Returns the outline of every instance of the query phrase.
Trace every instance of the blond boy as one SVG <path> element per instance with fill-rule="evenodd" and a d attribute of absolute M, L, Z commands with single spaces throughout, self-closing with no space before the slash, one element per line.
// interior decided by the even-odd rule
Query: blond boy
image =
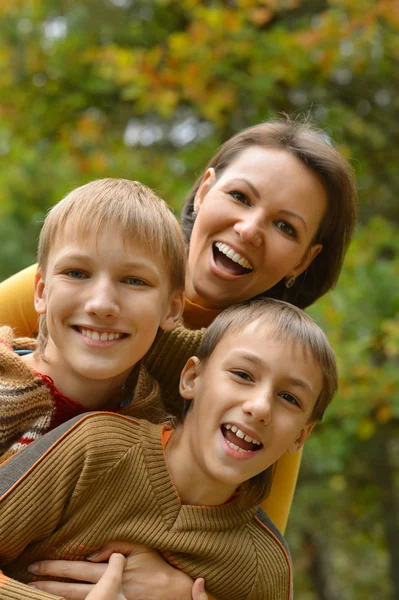
<path fill-rule="evenodd" d="M 121 179 L 105 179 L 92 182 L 71 192 L 48 213 L 40 235 L 38 255 L 39 264 L 35 282 L 35 307 L 40 316 L 38 344 L 33 340 L 16 340 L 9 327 L 0 328 L 0 403 L 2 418 L 0 422 L 0 460 L 4 460 L 62 422 L 90 410 L 108 409 L 156 421 L 164 418 L 164 407 L 157 384 L 140 363 L 153 343 L 158 331 L 172 331 L 178 323 L 182 310 L 186 248 L 178 223 L 164 201 L 140 183 Z M 162 357 L 169 372 L 169 389 L 162 396 L 168 402 L 173 384 L 177 395 L 179 373 L 185 361 L 195 351 L 201 334 L 179 329 L 172 337 L 162 342 Z"/>

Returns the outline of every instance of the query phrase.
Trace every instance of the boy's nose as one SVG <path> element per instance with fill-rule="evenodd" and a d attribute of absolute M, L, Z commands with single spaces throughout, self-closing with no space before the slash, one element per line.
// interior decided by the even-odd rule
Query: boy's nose
<path fill-rule="evenodd" d="M 261 394 L 258 393 L 255 397 L 250 399 L 246 401 L 242 409 L 255 420 L 264 424 L 270 424 L 272 416 L 272 412 L 273 398 L 269 393 Z"/>
<path fill-rule="evenodd" d="M 85 309 L 88 314 L 93 314 L 101 318 L 109 319 L 118 317 L 120 313 L 120 307 L 117 300 L 117 296 L 110 284 L 104 282 L 95 286 L 91 289 L 90 297 L 86 301 Z"/>

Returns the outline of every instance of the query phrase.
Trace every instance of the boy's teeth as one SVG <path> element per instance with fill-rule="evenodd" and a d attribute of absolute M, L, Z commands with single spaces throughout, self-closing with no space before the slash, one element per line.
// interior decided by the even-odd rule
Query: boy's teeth
<path fill-rule="evenodd" d="M 227 440 L 226 439 L 227 444 L 236 451 L 241 452 L 250 452 L 249 450 L 245 450 L 239 447 L 233 443 Z"/>
<path fill-rule="evenodd" d="M 231 430 L 238 438 L 243 439 L 248 442 L 252 443 L 256 445 L 261 445 L 261 442 L 247 435 L 241 430 L 234 425 L 228 424 L 224 424 L 225 429 Z"/>
<path fill-rule="evenodd" d="M 119 339 L 124 334 L 113 332 L 103 332 L 99 333 L 99 332 L 94 330 L 81 328 L 80 331 L 84 336 L 94 340 L 108 341 L 112 341 L 116 339 Z"/>
<path fill-rule="evenodd" d="M 233 261 L 239 264 L 246 269 L 253 270 L 253 268 L 249 261 L 237 253 L 230 247 L 226 244 L 220 242 L 216 242 L 215 245 L 218 249 L 221 252 Z"/>

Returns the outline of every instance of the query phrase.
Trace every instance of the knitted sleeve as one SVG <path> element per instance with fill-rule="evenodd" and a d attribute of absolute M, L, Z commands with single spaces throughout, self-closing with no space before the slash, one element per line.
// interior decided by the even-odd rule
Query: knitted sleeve
<path fill-rule="evenodd" d="M 15 338 L 12 329 L 8 327 L 0 327 L 0 462 L 4 462 L 9 457 L 42 435 L 48 430 L 54 410 L 54 404 L 49 390 L 40 377 L 35 374 L 21 358 L 13 350 L 18 349 L 35 349 L 35 340 L 28 338 Z"/>
<path fill-rule="evenodd" d="M 37 269 L 37 265 L 33 265 L 21 271 L 15 275 L 0 283 L 0 325 L 7 325 L 13 328 L 17 336 L 24 336 L 33 337 L 38 332 L 38 316 L 34 308 L 34 279 Z"/>
<path fill-rule="evenodd" d="M 11 579 L 0 573 L 0 600 L 65 600 L 64 598 L 36 589 L 26 586 L 26 585 Z"/>
<path fill-rule="evenodd" d="M 94 481 L 108 470 L 120 456 L 115 452 L 111 458 L 104 440 L 108 432 L 109 413 L 98 414 L 90 413 L 71 420 L 44 436 L 24 450 L 13 457 L 0 467 L 0 567 L 7 575 L 7 565 L 18 558 L 30 544 L 46 538 L 52 534 L 59 524 L 69 503 L 81 493 L 87 490 Z M 3 576 L 0 580 L 0 600 L 58 598 L 37 590 L 34 596 L 25 585 Z M 112 431 L 108 434 L 113 437 L 116 433 Z M 120 455 L 125 451 L 123 446 Z"/>
<path fill-rule="evenodd" d="M 170 332 L 163 332 L 159 334 L 146 357 L 144 363 L 147 369 L 154 379 L 159 383 L 161 390 L 161 395 L 167 410 L 176 415 L 181 414 L 181 399 L 179 395 L 179 384 L 181 372 L 185 364 L 190 357 L 196 354 L 202 338 L 205 329 L 197 330 L 190 330 L 180 326 Z"/>

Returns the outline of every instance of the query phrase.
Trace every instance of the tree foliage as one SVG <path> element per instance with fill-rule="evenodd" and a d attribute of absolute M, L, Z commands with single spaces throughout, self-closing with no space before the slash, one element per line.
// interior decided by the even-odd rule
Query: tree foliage
<path fill-rule="evenodd" d="M 0 228 L 0 279 L 33 262 L 39 228 L 46 210 L 72 188 L 98 177 L 114 176 L 138 179 L 154 188 L 177 210 L 198 173 L 221 142 L 239 129 L 285 112 L 291 115 L 307 114 L 330 135 L 355 168 L 359 184 L 361 224 L 338 286 L 311 310 L 327 332 L 340 360 L 340 391 L 324 422 L 310 439 L 288 535 L 294 549 L 297 593 L 302 600 L 354 600 L 399 598 L 399 586 L 391 565 L 399 564 L 398 547 L 392 534 L 397 531 L 398 424 L 399 416 L 398 383 L 399 168 L 399 95 L 399 8 L 397 0 L 179 0 L 4 0 L 0 4 Z"/>

